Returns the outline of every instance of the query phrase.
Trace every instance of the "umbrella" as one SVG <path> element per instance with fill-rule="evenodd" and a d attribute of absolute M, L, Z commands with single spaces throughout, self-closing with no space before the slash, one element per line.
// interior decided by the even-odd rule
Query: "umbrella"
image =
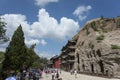
<path fill-rule="evenodd" d="M 4 80 L 17 80 L 16 77 L 9 77 Z"/>

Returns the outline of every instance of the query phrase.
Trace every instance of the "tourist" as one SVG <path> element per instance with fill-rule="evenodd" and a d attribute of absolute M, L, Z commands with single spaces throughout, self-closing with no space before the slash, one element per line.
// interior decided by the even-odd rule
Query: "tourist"
<path fill-rule="evenodd" d="M 4 80 L 17 80 L 16 75 L 15 77 L 15 73 L 10 73 L 10 76 Z"/>
<path fill-rule="evenodd" d="M 25 80 L 29 80 L 29 71 L 26 72 Z"/>
<path fill-rule="evenodd" d="M 70 70 L 70 74 L 72 75 L 74 73 L 73 70 Z"/>
<path fill-rule="evenodd" d="M 39 72 L 40 75 L 40 79 L 42 76 L 42 70 L 40 70 L 40 74 Z"/>
<path fill-rule="evenodd" d="M 53 70 L 51 74 L 52 76 L 52 80 L 54 80 L 55 75 Z"/>
<path fill-rule="evenodd" d="M 60 75 L 61 73 L 61 68 L 60 70 Z"/>
<path fill-rule="evenodd" d="M 56 76 L 57 80 L 59 78 L 59 74 L 57 70 Z"/>
<path fill-rule="evenodd" d="M 75 68 L 74 73 L 76 79 L 77 77 L 77 70 Z"/>
<path fill-rule="evenodd" d="M 48 70 L 46 68 L 45 72 L 47 78 L 48 76 Z"/>

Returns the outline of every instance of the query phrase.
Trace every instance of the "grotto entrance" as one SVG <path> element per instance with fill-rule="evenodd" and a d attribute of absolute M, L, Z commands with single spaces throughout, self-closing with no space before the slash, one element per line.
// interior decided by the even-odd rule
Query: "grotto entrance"
<path fill-rule="evenodd" d="M 104 66 L 103 61 L 99 61 L 100 70 L 103 74 L 104 72 Z"/>
<path fill-rule="evenodd" d="M 96 52 L 99 57 L 101 57 L 101 52 L 99 48 Z"/>
<path fill-rule="evenodd" d="M 93 74 L 94 72 L 94 66 L 95 65 L 91 64 L 91 70 Z"/>

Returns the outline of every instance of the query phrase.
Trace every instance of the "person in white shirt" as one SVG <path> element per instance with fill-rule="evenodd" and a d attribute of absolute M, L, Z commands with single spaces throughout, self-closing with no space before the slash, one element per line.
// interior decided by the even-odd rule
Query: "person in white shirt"
<path fill-rule="evenodd" d="M 74 73 L 76 79 L 77 77 L 77 70 L 75 68 Z"/>

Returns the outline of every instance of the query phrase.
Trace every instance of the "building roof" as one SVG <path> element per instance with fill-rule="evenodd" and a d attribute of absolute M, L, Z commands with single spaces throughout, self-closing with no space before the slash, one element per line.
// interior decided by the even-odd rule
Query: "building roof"
<path fill-rule="evenodd" d="M 63 61 L 61 62 L 62 64 L 67 63 L 67 61 Z"/>
<path fill-rule="evenodd" d="M 67 55 L 71 56 L 75 56 L 75 54 L 74 53 L 70 53 Z"/>
<path fill-rule="evenodd" d="M 62 58 L 65 58 L 69 55 L 63 55 Z"/>
<path fill-rule="evenodd" d="M 50 60 L 56 59 L 60 57 L 61 56 L 55 55 L 57 56 L 53 56 Z"/>
<path fill-rule="evenodd" d="M 67 62 L 68 62 L 72 63 L 76 61 L 74 60 L 67 60 Z"/>

